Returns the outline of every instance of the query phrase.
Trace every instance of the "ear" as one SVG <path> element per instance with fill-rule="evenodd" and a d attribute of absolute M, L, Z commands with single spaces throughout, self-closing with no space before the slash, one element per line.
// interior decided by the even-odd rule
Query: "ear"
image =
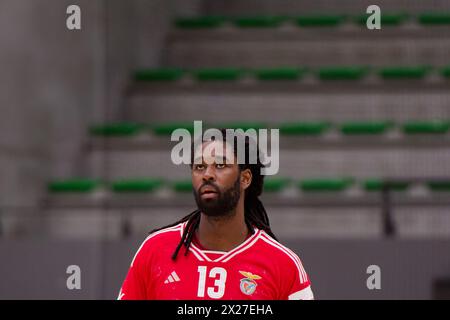
<path fill-rule="evenodd" d="M 250 185 L 252 181 L 252 174 L 250 169 L 244 169 L 246 170 L 241 171 L 241 185 L 244 190 L 247 189 Z"/>

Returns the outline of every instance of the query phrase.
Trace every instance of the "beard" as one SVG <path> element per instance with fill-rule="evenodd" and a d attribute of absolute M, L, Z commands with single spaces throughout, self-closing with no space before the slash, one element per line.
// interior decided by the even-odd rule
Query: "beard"
<path fill-rule="evenodd" d="M 239 175 L 234 184 L 229 188 L 223 191 L 216 185 L 211 182 L 207 182 L 201 185 L 201 187 L 197 190 L 194 189 L 194 197 L 197 204 L 199 210 L 207 216 L 212 217 L 223 217 L 227 216 L 232 215 L 236 207 L 240 197 L 240 177 Z M 213 187 L 217 193 L 217 197 L 210 199 L 202 199 L 199 190 L 207 185 Z"/>

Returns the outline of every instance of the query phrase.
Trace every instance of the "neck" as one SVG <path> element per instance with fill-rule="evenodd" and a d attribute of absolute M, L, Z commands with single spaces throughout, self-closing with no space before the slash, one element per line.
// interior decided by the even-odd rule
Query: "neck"
<path fill-rule="evenodd" d="M 242 197 L 239 201 L 235 211 L 224 217 L 211 217 L 201 213 L 201 216 L 199 226 L 195 233 L 202 246 L 208 250 L 223 251 L 227 252 L 244 242 L 248 235 L 249 231 L 245 222 L 244 207 Z"/>

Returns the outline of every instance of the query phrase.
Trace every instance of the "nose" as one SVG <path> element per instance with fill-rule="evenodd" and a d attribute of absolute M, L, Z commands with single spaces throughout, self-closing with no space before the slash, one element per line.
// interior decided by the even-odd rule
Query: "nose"
<path fill-rule="evenodd" d="M 207 166 L 206 170 L 204 172 L 203 178 L 202 178 L 204 182 L 209 181 L 215 181 L 215 173 L 213 167 L 214 166 Z"/>

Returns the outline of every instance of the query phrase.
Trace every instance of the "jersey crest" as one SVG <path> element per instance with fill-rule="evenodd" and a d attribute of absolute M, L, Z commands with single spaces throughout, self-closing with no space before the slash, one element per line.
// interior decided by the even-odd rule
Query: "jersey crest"
<path fill-rule="evenodd" d="M 255 280 L 261 279 L 262 278 L 258 275 L 243 271 L 238 271 L 246 278 L 242 278 L 240 281 L 240 286 L 241 292 L 247 295 L 252 295 L 255 291 L 257 286 L 257 282 Z"/>

